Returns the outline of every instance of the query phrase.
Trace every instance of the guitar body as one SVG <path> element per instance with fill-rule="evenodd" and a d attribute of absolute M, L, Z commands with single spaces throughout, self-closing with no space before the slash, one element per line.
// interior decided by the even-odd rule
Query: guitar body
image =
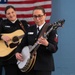
<path fill-rule="evenodd" d="M 18 30 L 16 31 L 11 33 L 5 34 L 1 34 L 4 35 L 9 36 L 11 39 L 7 44 L 8 44 L 8 48 L 6 45 L 4 41 L 2 40 L 0 40 L 0 57 L 4 57 L 10 54 L 17 46 L 17 45 L 12 48 L 11 49 L 9 45 L 13 42 L 12 39 L 13 37 L 16 36 L 24 35 L 24 32 L 22 30 Z M 20 43 L 22 38 L 20 38 L 18 42 L 19 43 Z M 15 42 L 14 44 L 16 44 Z"/>
<path fill-rule="evenodd" d="M 22 51 L 23 58 L 24 60 L 23 61 L 19 61 L 19 59 L 17 63 L 19 68 L 22 72 L 29 72 L 33 67 L 35 63 L 36 58 L 36 54 L 34 53 L 31 54 L 28 46 L 27 46 L 23 48 Z"/>

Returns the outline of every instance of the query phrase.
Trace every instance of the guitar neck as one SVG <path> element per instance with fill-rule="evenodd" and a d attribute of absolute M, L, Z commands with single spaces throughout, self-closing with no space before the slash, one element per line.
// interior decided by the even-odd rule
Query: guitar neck
<path fill-rule="evenodd" d="M 31 48 L 30 46 L 30 52 L 34 50 L 37 51 L 38 47 L 39 49 L 40 44 L 38 44 L 38 40 Z M 43 34 L 43 37 L 47 39 L 48 38 L 46 38 L 49 33 L 53 30 L 53 26 L 52 26 L 47 33 Z"/>
<path fill-rule="evenodd" d="M 53 26 L 42 36 L 47 39 L 47 37 L 52 30 L 53 30 Z"/>
<path fill-rule="evenodd" d="M 29 46 L 30 52 L 34 50 L 38 51 L 36 50 L 39 48 L 40 44 L 38 44 L 38 40 L 33 46 Z"/>
<path fill-rule="evenodd" d="M 51 31 L 57 29 L 58 27 L 62 27 L 62 26 L 65 21 L 66 20 L 58 20 L 60 21 L 53 23 L 55 24 L 52 24 L 48 25 L 52 27 L 46 32 L 47 33 L 40 35 L 47 39 L 47 37 Z M 38 44 L 38 40 L 30 49 L 30 53 L 32 50 L 37 50 L 39 48 L 40 44 Z"/>

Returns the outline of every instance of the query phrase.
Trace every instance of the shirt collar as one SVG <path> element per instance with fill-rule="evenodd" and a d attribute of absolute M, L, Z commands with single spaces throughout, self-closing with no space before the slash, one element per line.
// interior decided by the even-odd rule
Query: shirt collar
<path fill-rule="evenodd" d="M 13 21 L 10 22 L 14 23 L 18 20 L 17 19 Z"/>
<path fill-rule="evenodd" d="M 44 26 L 45 22 L 43 24 L 39 26 L 37 24 L 37 28 L 38 28 L 38 26 L 40 31 L 43 26 Z"/>

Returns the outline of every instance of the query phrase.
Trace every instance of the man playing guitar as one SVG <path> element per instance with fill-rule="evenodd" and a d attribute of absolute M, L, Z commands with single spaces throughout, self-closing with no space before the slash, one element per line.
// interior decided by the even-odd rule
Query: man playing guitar
<path fill-rule="evenodd" d="M 22 73 L 18 68 L 16 62 L 17 64 L 17 61 L 15 57 L 15 53 L 16 47 L 17 47 L 19 43 L 19 39 L 14 38 L 13 40 L 12 37 L 21 35 L 23 34 L 19 32 L 19 30 L 23 32 L 24 35 L 24 32 L 20 25 L 21 24 L 23 24 L 25 30 L 27 30 L 28 26 L 27 22 L 23 20 L 24 21 L 19 21 L 17 17 L 16 10 L 13 6 L 9 5 L 5 8 L 5 15 L 7 19 L 4 19 L 0 24 L 0 62 L 2 67 L 4 67 L 5 73 L 5 75 L 24 75 Z M 13 33 L 17 31 L 18 31 L 18 33 Z M 7 43 L 12 42 L 9 44 Z M 17 43 L 16 41 L 17 39 Z"/>

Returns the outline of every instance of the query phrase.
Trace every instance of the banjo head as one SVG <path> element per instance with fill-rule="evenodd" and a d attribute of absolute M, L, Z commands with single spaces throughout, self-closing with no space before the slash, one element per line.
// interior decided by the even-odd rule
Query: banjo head
<path fill-rule="evenodd" d="M 21 54 L 22 52 L 23 58 L 25 60 L 21 61 L 17 60 L 19 61 L 17 63 L 20 70 L 21 68 L 22 70 L 23 66 L 24 68 L 27 62 L 30 58 L 30 54 L 29 47 L 27 46 L 23 48 Z"/>

